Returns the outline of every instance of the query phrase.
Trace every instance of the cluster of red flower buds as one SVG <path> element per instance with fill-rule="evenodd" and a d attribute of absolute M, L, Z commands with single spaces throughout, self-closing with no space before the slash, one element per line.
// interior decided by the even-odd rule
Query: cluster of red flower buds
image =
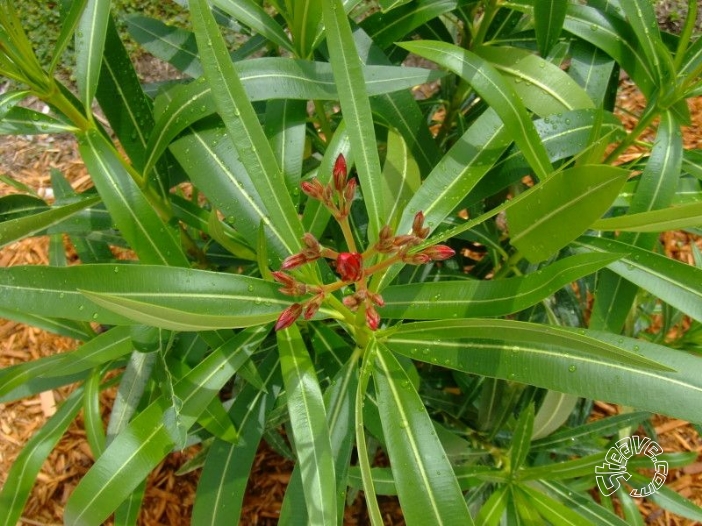
<path fill-rule="evenodd" d="M 335 163 L 332 182 L 324 186 L 318 179 L 302 182 L 301 187 L 306 196 L 321 201 L 339 223 L 349 246 L 349 252 L 339 252 L 323 247 L 312 234 L 306 233 L 302 240 L 305 248 L 299 253 L 289 256 L 283 261 L 280 271 L 272 273 L 275 280 L 284 286 L 279 290 L 284 294 L 295 296 L 314 295 L 303 302 L 293 304 L 282 312 L 277 321 L 275 331 L 289 327 L 301 316 L 308 320 L 319 310 L 327 294 L 353 283 L 355 287 L 354 293 L 343 298 L 343 304 L 353 312 L 362 307 L 365 311 L 366 326 L 375 331 L 381 322 L 376 307 L 384 307 L 383 297 L 367 289 L 366 278 L 374 273 L 399 262 L 416 265 L 448 259 L 456 253 L 447 245 L 434 245 L 414 253 L 409 253 L 412 248 L 422 243 L 428 237 L 430 229 L 424 226 L 424 214 L 420 211 L 415 215 L 411 234 L 395 235 L 390 227 L 386 225 L 380 231 L 378 241 L 364 253 L 358 253 L 347 221 L 356 188 L 356 179 L 347 180 L 347 166 L 343 155 L 339 155 Z M 286 272 L 320 258 L 333 260 L 340 281 L 322 286 L 302 283 Z M 386 254 L 386 258 L 372 265 L 363 264 L 377 254 Z"/>

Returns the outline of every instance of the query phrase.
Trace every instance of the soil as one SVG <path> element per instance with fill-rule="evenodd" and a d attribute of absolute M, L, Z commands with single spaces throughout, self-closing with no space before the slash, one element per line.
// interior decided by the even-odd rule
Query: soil
<path fill-rule="evenodd" d="M 50 168 L 59 169 L 67 176 L 76 190 L 83 190 L 92 185 L 71 136 L 0 137 L 0 174 L 6 174 L 36 190 L 42 196 L 50 197 Z M 63 507 L 76 484 L 94 462 L 79 416 L 43 465 L 21 520 L 24 525 L 62 525 Z M 168 525 L 188 525 L 200 470 L 177 474 L 184 464 L 195 457 L 199 448 L 194 446 L 180 452 L 170 454 L 149 477 L 143 509 L 139 524 L 147 526 Z M 67 395 L 71 388 L 64 388 L 14 403 L 0 404 L 0 487 L 4 482 L 8 469 L 23 447 Z M 293 464 L 263 444 L 256 457 L 245 500 L 242 525 L 275 525 Z M 652 419 L 659 442 L 666 452 L 694 451 L 699 455 L 696 462 L 682 469 L 670 469 L 667 486 L 702 506 L 702 440 L 696 428 L 684 421 L 657 416 Z M 0 368 L 75 348 L 76 342 L 10 321 L 0 320 Z M 47 264 L 48 239 L 39 237 L 12 244 L 0 250 L 0 266 Z M 691 244 L 696 243 L 702 248 L 700 240 L 680 232 L 666 234 L 663 239 L 668 255 L 692 264 Z M 626 125 L 643 109 L 643 98 L 624 80 L 619 101 L 619 115 Z M 646 524 L 665 525 L 695 524 L 663 510 L 647 499 L 638 504 L 646 512 Z M 702 97 L 689 102 L 696 122 L 685 130 L 685 143 L 688 148 L 702 148 Z M 368 524 L 363 499 L 359 496 L 346 512 L 345 524 Z M 393 525 L 405 524 L 395 499 L 384 499 L 382 508 L 386 524 Z M 621 408 L 598 402 L 593 413 L 593 418 L 619 413 Z M 114 392 L 108 391 L 102 394 L 103 417 L 108 418 Z M 0 196 L 15 191 L 0 182 Z M 626 159 L 640 155 L 635 148 L 626 153 Z M 72 247 L 65 245 L 69 255 Z"/>

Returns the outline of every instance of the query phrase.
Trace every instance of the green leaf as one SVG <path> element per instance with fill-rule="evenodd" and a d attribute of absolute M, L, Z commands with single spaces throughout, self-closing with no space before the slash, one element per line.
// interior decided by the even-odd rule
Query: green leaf
<path fill-rule="evenodd" d="M 593 7 L 573 4 L 569 3 L 564 26 L 565 30 L 606 52 L 610 56 L 629 74 L 646 97 L 650 97 L 657 84 L 655 74 L 639 45 L 635 36 L 629 24 L 620 18 L 605 13 Z"/>
<path fill-rule="evenodd" d="M 87 325 L 69 320 L 37 315 L 29 312 L 21 312 L 4 307 L 0 307 L 0 317 L 28 325 L 57 334 L 81 341 L 89 340 L 94 335 L 92 329 Z"/>
<path fill-rule="evenodd" d="M 216 105 L 229 133 L 229 138 L 239 155 L 241 162 L 245 167 L 271 219 L 267 232 L 269 240 L 279 254 L 286 252 L 288 255 L 297 252 L 303 232 L 291 199 L 285 188 L 285 182 L 272 150 L 258 121 L 255 111 L 247 97 L 242 84 L 229 57 L 226 47 L 206 0 L 193 0 L 190 5 L 196 36 L 206 79 L 212 90 Z"/>
<path fill-rule="evenodd" d="M 49 210 L 13 219 L 0 223 L 0 247 L 8 244 L 23 238 L 30 237 L 38 234 L 70 217 L 78 212 L 99 202 L 100 198 L 97 196 L 91 196 L 67 205 L 54 207 Z"/>
<path fill-rule="evenodd" d="M 403 325 L 385 340 L 390 349 L 411 358 L 470 373 L 511 380 L 575 395 L 619 403 L 696 422 L 702 419 L 699 405 L 693 402 L 702 391 L 702 383 L 696 373 L 700 365 L 697 357 L 646 342 L 597 331 L 578 331 L 508 320 L 475 319 L 412 323 Z"/>
<path fill-rule="evenodd" d="M 374 380 L 377 390 L 377 401 L 391 465 L 404 515 L 409 525 L 444 524 L 464 525 L 473 523 L 452 467 L 437 436 L 423 402 L 406 373 L 392 353 L 381 343 L 375 358 Z"/>
<path fill-rule="evenodd" d="M 386 223 L 393 226 L 397 223 L 400 215 L 421 184 L 419 171 L 416 161 L 412 158 L 407 144 L 399 134 L 391 129 L 388 132 L 388 149 L 383 170 L 382 181 L 386 188 L 385 195 L 390 196 L 391 201 L 386 219 Z"/>
<path fill-rule="evenodd" d="M 553 391 L 548 391 L 543 400 L 535 417 L 533 433 L 531 439 L 535 440 L 549 435 L 561 427 L 568 420 L 580 398 Z"/>
<path fill-rule="evenodd" d="M 616 62 L 605 53 L 593 45 L 583 41 L 577 40 L 571 44 L 570 50 L 571 54 L 571 60 L 568 73 L 588 94 L 597 107 L 608 107 L 607 98 L 611 91 L 610 87 Z"/>
<path fill-rule="evenodd" d="M 379 0 L 380 7 L 382 12 L 387 12 L 391 10 L 406 4 L 412 0 Z"/>
<path fill-rule="evenodd" d="M 609 208 L 627 179 L 630 171 L 620 168 L 603 165 L 584 165 L 564 170 L 541 182 L 528 192 L 528 196 L 524 198 L 509 209 L 507 215 L 511 237 L 511 243 L 523 253 L 526 258 L 533 262 L 541 261 L 549 257 L 579 236 L 598 218 Z"/>
<path fill-rule="evenodd" d="M 476 523 L 485 526 L 497 526 L 505 511 L 510 494 L 508 485 L 500 485 L 493 491 L 488 499 L 484 503 L 476 517 Z"/>
<path fill-rule="evenodd" d="M 138 43 L 155 56 L 170 63 L 180 71 L 192 77 L 199 77 L 202 73 L 202 69 L 197 52 L 197 45 L 193 33 L 177 27 L 167 25 L 159 20 L 135 14 L 124 17 L 131 37 Z"/>
<path fill-rule="evenodd" d="M 128 169 L 112 145 L 98 131 L 89 131 L 79 137 L 79 149 L 102 199 L 122 234 L 136 252 L 143 263 L 182 266 L 187 266 L 188 262 L 183 252 L 179 241 L 169 227 L 164 224 L 154 207 L 137 186 Z"/>
<path fill-rule="evenodd" d="M 151 374 L 157 359 L 157 353 L 144 353 L 135 351 L 131 355 L 123 374 L 111 409 L 110 416 L 106 432 L 107 445 L 109 445 L 116 436 L 125 429 L 128 423 L 137 411 L 140 402 L 147 389 L 147 385 L 151 378 Z"/>
<path fill-rule="evenodd" d="M 83 410 L 84 425 L 88 442 L 94 458 L 98 458 L 104 451 L 105 447 L 105 431 L 102 424 L 102 418 L 99 398 L 100 392 L 100 383 L 102 376 L 100 367 L 95 367 L 84 383 Z"/>
<path fill-rule="evenodd" d="M 518 490 L 526 495 L 526 500 L 541 516 L 552 524 L 579 526 L 591 526 L 593 523 L 568 507 L 536 490 L 524 485 L 519 485 Z"/>
<path fill-rule="evenodd" d="M 16 106 L 9 110 L 5 116 L 0 121 L 0 135 L 28 135 L 62 133 L 77 133 L 79 130 L 73 125 L 66 123 L 48 115 L 24 107 Z"/>
<path fill-rule="evenodd" d="M 686 313 L 698 321 L 702 321 L 702 289 L 700 285 L 702 281 L 702 269 L 692 266 L 640 248 L 617 241 L 587 236 L 583 236 L 572 245 L 589 251 L 603 253 L 612 250 L 620 251 L 628 254 L 616 262 L 609 264 L 608 268 L 623 278 L 652 293 L 664 301 Z"/>
<path fill-rule="evenodd" d="M 526 409 L 522 410 L 516 423 L 512 439 L 510 450 L 510 469 L 514 474 L 522 467 L 529 453 L 531 439 L 534 421 L 535 411 L 534 404 L 529 404 Z"/>
<path fill-rule="evenodd" d="M 315 100 L 336 100 L 338 95 L 331 67 L 328 63 L 273 57 L 265 57 L 238 62 L 234 65 L 249 100 L 254 101 L 276 99 Z M 172 140 L 187 127 L 215 112 L 216 107 L 211 88 L 202 78 L 188 84 L 176 86 L 157 98 L 155 110 L 158 118 L 147 148 L 149 154 L 145 169 L 147 173 Z M 363 73 L 369 95 L 379 95 L 411 87 L 441 77 L 441 73 L 427 69 L 390 66 L 364 66 Z"/>
<path fill-rule="evenodd" d="M 49 73 L 53 74 L 56 68 L 60 63 L 63 53 L 68 46 L 81 19 L 81 16 L 88 0 L 78 0 L 70 3 L 68 10 L 63 17 L 63 21 L 60 33 L 55 44 L 51 61 L 49 68 Z"/>
<path fill-rule="evenodd" d="M 67 525 L 98 524 L 108 517 L 131 493 L 172 448 L 174 443 L 163 420 L 167 402 L 162 398 L 149 405 L 114 439 L 101 457 L 81 480 L 69 499 L 65 509 L 64 520 Z M 174 393 L 182 401 L 181 424 L 186 429 L 193 425 L 199 416 L 222 387 L 248 359 L 268 333 L 269 328 L 259 326 L 239 333 L 213 352 L 187 375 L 174 386 Z"/>
<path fill-rule="evenodd" d="M 311 524 L 336 524 L 337 518 L 336 482 L 330 435 L 324 403 L 313 365 L 296 325 L 277 333 L 283 379 L 286 391 L 288 410 L 290 417 L 294 439 L 296 455 L 299 462 L 308 516 Z"/>
<path fill-rule="evenodd" d="M 397 42 L 402 40 L 414 30 L 432 20 L 455 9 L 459 3 L 455 0 L 416 0 L 410 4 L 406 2 L 387 13 L 383 12 L 371 15 L 360 24 L 373 40 L 381 49 L 385 49 Z"/>
<path fill-rule="evenodd" d="M 11 110 L 16 107 L 17 104 L 29 96 L 32 93 L 28 90 L 22 90 L 20 91 L 10 91 L 1 95 L 0 98 L 0 120 L 3 120 L 7 114 Z"/>
<path fill-rule="evenodd" d="M 702 521 L 702 509 L 692 501 L 682 496 L 673 490 L 665 486 L 662 486 L 646 497 L 662 508 L 673 513 L 678 516 L 687 518 L 693 521 Z M 651 478 L 642 475 L 637 473 L 632 473 L 632 482 L 643 487 L 651 483 Z"/>
<path fill-rule="evenodd" d="M 252 0 L 213 0 L 213 4 L 236 20 L 246 25 L 269 40 L 273 43 L 291 52 L 295 51 L 290 41 L 282 27 L 269 15 L 263 7 Z"/>
<path fill-rule="evenodd" d="M 299 205 L 300 187 L 300 179 L 302 171 L 306 137 L 307 103 L 303 101 L 295 101 L 284 99 L 268 101 L 266 110 L 265 131 L 276 157 L 277 161 L 283 172 L 288 191 L 293 199 L 295 205 Z"/>
<path fill-rule="evenodd" d="M 629 213 L 640 213 L 669 207 L 675 195 L 680 175 L 683 147 L 680 126 L 671 111 L 662 112 L 655 143 L 638 184 L 629 209 Z M 612 332 L 620 332 L 630 311 L 633 302 L 638 291 L 637 287 L 606 271 L 599 276 L 590 325 L 593 329 L 606 328 Z M 620 236 L 620 241 L 649 250 L 654 248 L 657 238 L 655 234 L 625 233 Z"/>
<path fill-rule="evenodd" d="M 400 46 L 413 53 L 434 61 L 458 75 L 471 85 L 480 96 L 499 116 L 511 137 L 520 148 L 539 178 L 543 179 L 551 173 L 552 169 L 548 156 L 528 113 L 512 88 L 489 63 L 473 53 L 451 44 L 435 41 L 402 42 Z"/>
<path fill-rule="evenodd" d="M 72 393 L 51 418 L 44 425 L 24 446 L 9 470 L 2 490 L 0 494 L 0 526 L 14 526 L 20 521 L 23 509 L 43 464 L 71 423 L 75 418 L 81 408 L 82 396 L 82 389 L 78 389 Z"/>
<path fill-rule="evenodd" d="M 438 226 L 452 211 L 499 159 L 509 145 L 508 135 L 497 114 L 493 111 L 487 111 L 477 119 L 433 169 L 405 208 L 398 229 L 399 234 L 409 232 L 416 212 L 420 210 L 424 212 L 426 224 L 431 228 Z"/>
<path fill-rule="evenodd" d="M 110 3 L 98 0 L 87 0 L 86 4 L 77 27 L 75 44 L 76 54 L 76 79 L 81 100 L 86 111 L 90 114 L 91 106 L 97 89 L 105 44 L 105 40 L 110 14 Z"/>
<path fill-rule="evenodd" d="M 230 410 L 230 415 L 240 434 L 240 438 L 236 445 L 216 439 L 209 450 L 198 486 L 193 509 L 192 523 L 205 526 L 228 526 L 239 520 L 246 486 L 256 452 L 266 426 L 266 419 L 272 408 L 281 389 L 277 353 L 271 352 L 259 368 L 264 376 L 264 389 L 247 384 L 237 396 Z"/>
<path fill-rule="evenodd" d="M 566 485 L 556 481 L 550 481 L 542 480 L 531 486 L 542 491 L 547 495 L 557 500 L 589 521 L 587 524 L 595 524 L 605 526 L 627 526 L 627 522 L 624 521 L 612 512 L 606 509 L 595 502 L 590 495 L 578 493 Z"/>
<path fill-rule="evenodd" d="M 449 281 L 390 286 L 383 290 L 385 306 L 379 311 L 383 317 L 399 319 L 436 319 L 456 317 L 466 318 L 485 316 L 502 316 L 523 310 L 543 300 L 571 282 L 590 274 L 619 259 L 622 254 L 611 253 L 597 258 L 581 258 L 577 256 L 562 259 L 526 276 L 492 280 L 473 280 Z"/>
<path fill-rule="evenodd" d="M 521 470 L 518 476 L 520 481 L 545 479 L 550 480 L 569 479 L 581 477 L 592 477 L 596 471 L 595 467 L 605 461 L 606 451 L 571 460 L 555 463 L 555 462 L 537 466 L 527 467 Z"/>
<path fill-rule="evenodd" d="M 0 288 L 3 307 L 49 316 L 60 316 L 72 319 L 117 325 L 134 324 L 130 319 L 94 304 L 80 290 L 84 291 L 111 309 L 124 310 L 135 317 L 149 320 L 153 325 L 176 330 L 205 330 L 246 326 L 274 320 L 282 310 L 290 305 L 290 298 L 279 293 L 277 284 L 246 276 L 187 269 L 128 264 L 124 265 L 83 265 L 64 268 L 36 267 L 13 267 L 0 269 Z"/>
<path fill-rule="evenodd" d="M 702 202 L 694 202 L 668 208 L 601 219 L 592 224 L 592 228 L 597 230 L 612 231 L 647 232 L 659 232 L 684 229 L 694 227 L 702 226 Z"/>
<path fill-rule="evenodd" d="M 649 66 L 655 73 L 655 78 L 659 86 L 674 83 L 674 78 L 668 77 L 673 71 L 673 67 L 667 68 L 669 62 L 672 67 L 672 61 L 669 53 L 662 42 L 656 13 L 651 2 L 640 2 L 633 0 L 621 0 L 620 4 L 629 25 L 636 35 L 639 47 L 643 50 Z"/>
<path fill-rule="evenodd" d="M 322 19 L 322 0 L 299 0 L 290 4 L 289 13 L 291 19 L 288 25 L 292 35 L 292 39 L 299 57 L 306 58 L 312 55 L 316 44 L 316 35 Z"/>
<path fill-rule="evenodd" d="M 558 0 L 536 0 L 534 3 L 534 12 L 533 16 L 537 42 L 541 56 L 545 57 L 558 40 L 563 26 L 568 5 L 568 3 Z"/>
<path fill-rule="evenodd" d="M 517 48 L 504 46 L 499 47 L 489 46 L 477 48 L 476 53 L 505 75 L 526 107 L 538 115 L 545 116 L 580 109 L 587 109 L 594 108 L 594 104 L 588 95 L 576 82 L 557 66 L 538 56 L 528 51 Z M 561 3 L 565 8 L 568 3 Z"/>
<path fill-rule="evenodd" d="M 386 217 L 386 203 L 383 186 L 378 184 L 381 173 L 370 104 L 362 72 L 362 65 L 353 38 L 350 25 L 340 0 L 328 0 L 323 2 L 324 23 L 332 68 L 339 95 L 340 105 L 346 121 L 347 129 L 369 220 L 368 235 L 369 239 L 376 239 Z"/>

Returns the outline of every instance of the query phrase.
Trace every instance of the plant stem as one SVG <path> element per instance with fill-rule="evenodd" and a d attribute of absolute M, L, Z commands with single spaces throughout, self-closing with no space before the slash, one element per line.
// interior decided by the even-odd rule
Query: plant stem
<path fill-rule="evenodd" d="M 357 253 L 357 249 L 353 235 L 348 220 L 348 216 L 346 215 L 341 218 L 337 220 L 340 226 L 349 250 L 348 252 Z"/>

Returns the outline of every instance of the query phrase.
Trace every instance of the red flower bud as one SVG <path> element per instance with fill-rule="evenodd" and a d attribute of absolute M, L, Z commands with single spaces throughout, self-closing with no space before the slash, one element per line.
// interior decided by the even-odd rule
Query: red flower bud
<path fill-rule="evenodd" d="M 368 306 L 365 313 L 366 323 L 371 330 L 376 331 L 380 323 L 380 316 L 372 305 Z"/>
<path fill-rule="evenodd" d="M 435 261 L 440 261 L 448 259 L 455 255 L 455 251 L 448 246 L 444 245 L 434 245 L 436 246 L 429 247 L 421 251 L 420 254 L 424 254 L 428 256 Z"/>
<path fill-rule="evenodd" d="M 357 253 L 340 253 L 337 258 L 336 263 L 336 269 L 342 280 L 348 282 L 352 282 L 360 280 L 363 275 L 363 260 L 361 255 Z"/>
<path fill-rule="evenodd" d="M 347 174 L 347 166 L 346 161 L 343 154 L 339 154 L 337 158 L 333 169 L 333 173 L 334 187 L 339 193 L 343 193 L 346 186 Z"/>
<path fill-rule="evenodd" d="M 392 251 L 396 248 L 393 243 L 394 239 L 392 229 L 386 224 L 381 230 L 379 234 L 379 239 L 375 246 L 376 250 L 382 253 L 387 253 Z"/>
<path fill-rule="evenodd" d="M 318 253 L 321 249 L 321 246 L 317 239 L 310 233 L 305 233 L 302 239 L 303 242 L 308 248 L 316 250 Z"/>
<path fill-rule="evenodd" d="M 294 303 L 289 307 L 282 312 L 277 321 L 275 327 L 275 332 L 286 328 L 290 326 L 298 319 L 302 312 L 302 305 L 298 303 Z"/>
<path fill-rule="evenodd" d="M 412 231 L 415 236 L 421 237 L 420 234 L 421 233 L 425 217 L 422 211 L 418 211 L 414 218 L 412 227 Z"/>
<path fill-rule="evenodd" d="M 359 299 L 356 294 L 352 294 L 354 295 L 349 295 L 344 297 L 342 300 L 344 305 L 350 309 L 354 311 L 358 308 L 359 304 L 360 304 Z"/>
<path fill-rule="evenodd" d="M 300 185 L 303 192 L 311 198 L 321 200 L 323 196 L 324 190 L 324 186 L 315 178 L 308 181 L 303 181 Z"/>
<path fill-rule="evenodd" d="M 368 298 L 376 305 L 380 307 L 384 307 L 385 303 L 381 295 L 368 291 Z"/>

